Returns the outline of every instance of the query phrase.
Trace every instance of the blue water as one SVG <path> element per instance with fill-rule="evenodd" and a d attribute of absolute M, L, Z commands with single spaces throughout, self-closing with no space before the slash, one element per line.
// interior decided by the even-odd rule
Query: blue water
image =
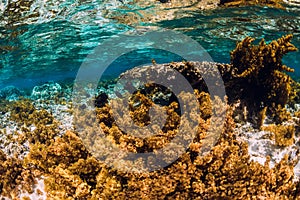
<path fill-rule="evenodd" d="M 292 42 L 295 46 L 300 48 L 300 9 L 290 9 L 284 10 L 264 7 L 224 8 L 211 11 L 183 11 L 182 16 L 171 20 L 164 20 L 156 22 L 141 22 L 134 25 L 123 23 L 117 20 L 107 18 L 93 14 L 86 14 L 86 12 L 93 13 L 97 6 L 97 11 L 101 10 L 101 3 L 93 2 L 88 5 L 75 7 L 70 0 L 71 8 L 67 3 L 58 7 L 63 10 L 61 15 L 54 17 L 39 16 L 38 19 L 16 22 L 12 25 L 5 23 L 0 23 L 0 88 L 11 85 L 21 88 L 31 88 L 36 85 L 49 81 L 62 81 L 75 79 L 78 69 L 88 54 L 106 39 L 118 34 L 125 33 L 135 30 L 136 26 L 143 27 L 159 27 L 174 30 L 189 36 L 200 44 L 211 56 L 214 61 L 226 63 L 230 62 L 230 51 L 235 48 L 235 43 L 247 36 L 256 37 L 258 42 L 261 38 L 265 38 L 267 42 L 278 38 L 283 35 L 292 33 L 294 37 Z M 137 51 L 124 55 L 111 65 L 105 74 L 114 77 L 134 66 L 151 63 L 151 59 L 155 59 L 157 63 L 176 61 L 181 61 L 182 57 L 158 50 Z M 293 52 L 284 57 L 284 63 L 297 71 L 293 76 L 300 77 L 299 52 Z M 122 15 L 125 11 L 112 6 L 115 13 Z"/>

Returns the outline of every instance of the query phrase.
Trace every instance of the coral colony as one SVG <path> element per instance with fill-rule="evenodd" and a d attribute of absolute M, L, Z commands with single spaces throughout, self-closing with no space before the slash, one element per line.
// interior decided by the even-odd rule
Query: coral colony
<path fill-rule="evenodd" d="M 225 123 L 219 139 L 210 152 L 203 156 L 198 155 L 201 146 L 211 119 L 212 111 L 211 99 L 204 82 L 195 67 L 198 63 L 192 62 L 181 62 L 167 64 L 182 73 L 191 84 L 198 100 L 201 113 L 196 136 L 186 152 L 170 165 L 157 171 L 138 173 L 122 172 L 107 166 L 96 158 L 88 151 L 75 130 L 67 130 L 62 133 L 57 122 L 52 115 L 44 109 L 36 109 L 32 101 L 24 99 L 13 102 L 1 101 L 1 110 L 2 114 L 9 113 L 9 119 L 17 124 L 21 128 L 7 136 L 6 140 L 12 143 L 16 143 L 25 148 L 18 151 L 30 151 L 20 158 L 20 152 L 16 152 L 9 156 L 4 151 L 0 151 L 0 189 L 1 195 L 15 199 L 19 197 L 22 192 L 32 193 L 36 181 L 43 176 L 47 198 L 52 199 L 263 199 L 292 199 L 299 198 L 300 188 L 300 182 L 293 181 L 295 161 L 286 156 L 271 169 L 269 165 L 270 158 L 262 165 L 251 160 L 246 142 L 237 140 L 237 134 L 235 130 L 237 116 L 246 109 L 247 111 L 243 118 L 238 118 L 239 121 L 250 121 L 260 129 L 274 132 L 276 145 L 287 146 L 294 144 L 295 126 L 287 123 L 299 124 L 299 113 L 289 113 L 284 106 L 298 99 L 298 86 L 286 72 L 294 71 L 282 63 L 283 55 L 297 49 L 290 43 L 293 35 L 286 35 L 279 39 L 266 44 L 263 39 L 258 45 L 253 45 L 253 38 L 247 37 L 236 45 L 236 49 L 231 52 L 231 64 L 222 64 L 216 63 L 224 81 L 227 94 L 227 111 Z M 123 132 L 116 124 L 112 116 L 110 104 L 107 100 L 108 96 L 102 93 L 95 98 L 95 109 L 99 125 L 109 140 L 124 150 L 136 153 L 154 152 L 172 140 L 176 134 L 181 114 L 178 109 L 178 100 L 170 94 L 167 99 L 160 99 L 160 103 L 165 109 L 168 117 L 162 130 L 155 135 L 145 138 L 139 138 Z M 129 101 L 130 115 L 136 123 L 143 125 L 149 123 L 148 111 L 153 104 L 154 96 L 162 92 L 162 88 L 156 85 L 150 84 L 133 94 Z M 88 116 L 82 116 L 75 120 L 79 123 L 86 123 Z M 273 122 L 268 126 L 264 125 L 263 120 L 267 117 Z"/>

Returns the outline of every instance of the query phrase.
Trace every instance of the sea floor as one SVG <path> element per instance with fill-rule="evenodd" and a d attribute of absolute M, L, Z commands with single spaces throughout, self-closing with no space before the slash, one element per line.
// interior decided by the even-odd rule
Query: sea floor
<path fill-rule="evenodd" d="M 267 130 L 263 130 L 256 128 L 249 122 L 236 119 L 236 128 L 234 129 L 235 135 L 238 141 L 246 142 L 248 145 L 248 153 L 250 156 L 250 161 L 258 162 L 260 165 L 264 166 L 267 160 L 269 159 L 268 165 L 271 169 L 283 159 L 287 155 L 289 156 L 289 160 L 295 164 L 293 168 L 294 174 L 293 181 L 296 182 L 300 180 L 300 165 L 299 146 L 300 135 L 298 131 L 296 132 L 293 143 L 287 146 L 279 146 L 275 140 L 275 133 Z M 20 99 L 15 97 L 13 93 L 9 96 L 5 96 L 9 104 L 27 99 L 31 101 L 37 111 L 45 110 L 53 116 L 55 122 L 58 126 L 59 137 L 63 135 L 68 131 L 74 131 L 74 125 L 72 107 L 72 88 L 61 86 L 59 83 L 51 82 L 36 87 L 29 93 Z M 23 160 L 28 154 L 30 150 L 30 146 L 28 141 L 20 144 L 17 139 L 22 133 L 24 126 L 33 132 L 36 128 L 35 125 L 28 126 L 11 119 L 11 111 L 2 111 L 3 114 L 0 120 L 1 128 L 1 135 L 0 139 L 1 143 L 0 148 L 8 157 L 12 157 L 18 155 L 19 160 Z M 33 199 L 47 199 L 47 193 L 44 187 L 44 176 L 40 176 L 34 180 L 35 182 L 32 186 L 33 189 L 30 193 L 21 189 L 18 198 Z M 109 96 L 113 98 L 117 98 L 113 89 L 113 85 L 103 88 L 99 88 L 98 92 L 110 94 Z M 290 125 L 298 127 L 297 123 L 300 119 L 294 116 L 292 120 L 285 122 L 285 125 Z M 293 109 L 289 107 L 289 111 L 293 114 L 300 110 L 300 105 L 295 105 Z M 266 118 L 263 125 L 266 127 L 272 125 L 273 123 L 270 119 Z M 87 88 L 87 92 L 91 92 L 90 96 L 94 95 L 92 91 Z M 1 196 L 4 199 L 12 199 L 10 198 Z"/>

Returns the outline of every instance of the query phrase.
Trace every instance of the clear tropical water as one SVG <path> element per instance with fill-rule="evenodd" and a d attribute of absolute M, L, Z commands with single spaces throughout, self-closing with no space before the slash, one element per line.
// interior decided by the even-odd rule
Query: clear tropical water
<path fill-rule="evenodd" d="M 293 44 L 300 49 L 300 7 L 289 7 L 285 10 L 272 8 L 262 7 L 219 8 L 215 10 L 205 11 L 187 8 L 163 9 L 155 4 L 161 2 L 155 0 L 145 1 L 143 6 L 135 2 L 143 2 L 144 0 L 4 0 L 0 2 L 0 99 L 5 95 L 5 89 L 9 88 L 19 96 L 19 91 L 10 86 L 14 86 L 22 90 L 27 90 L 31 99 L 36 100 L 33 104 L 40 114 L 32 111 L 31 106 L 27 106 L 26 101 L 19 102 L 25 106 L 21 110 L 19 104 L 12 105 L 8 113 L 5 108 L 0 119 L 0 151 L 4 151 L 7 155 L 20 154 L 21 159 L 29 152 L 35 154 L 36 148 L 43 149 L 38 140 L 33 143 L 29 142 L 34 137 L 28 136 L 28 142 L 23 143 L 27 134 L 40 135 L 42 139 L 49 140 L 50 145 L 55 147 L 62 142 L 61 150 L 55 148 L 54 155 L 58 154 L 56 164 L 46 170 L 38 164 L 49 159 L 30 158 L 25 162 L 21 161 L 22 165 L 26 163 L 26 172 L 38 169 L 43 176 L 38 179 L 38 186 L 34 193 L 30 194 L 32 199 L 37 199 L 39 193 L 61 195 L 55 191 L 66 189 L 66 194 L 73 195 L 68 184 L 74 180 L 79 183 L 79 194 L 82 188 L 81 179 L 90 192 L 95 186 L 94 181 L 97 180 L 97 186 L 94 194 L 98 195 L 98 184 L 103 184 L 104 189 L 113 189 L 111 194 L 116 193 L 115 187 L 105 182 L 98 182 L 98 172 L 82 177 L 79 174 L 86 170 L 84 165 L 89 166 L 89 158 L 70 163 L 61 166 L 60 161 L 64 161 L 64 139 L 60 135 L 64 134 L 72 136 L 72 130 L 79 134 L 81 123 L 77 124 L 76 112 L 72 112 L 77 102 L 73 100 L 79 99 L 81 111 L 86 109 L 91 102 L 93 106 L 95 101 L 89 101 L 90 95 L 88 86 L 85 98 L 75 91 L 71 103 L 67 102 L 70 90 L 57 102 L 50 98 L 59 96 L 62 88 L 58 83 L 33 87 L 51 81 L 62 84 L 74 81 L 79 70 L 88 55 L 109 38 L 115 38 L 119 34 L 131 35 L 138 32 L 143 32 L 160 29 L 170 29 L 186 35 L 195 40 L 208 52 L 215 62 L 230 63 L 230 51 L 235 48 L 236 42 L 248 36 L 257 38 L 256 42 L 263 38 L 268 42 L 287 34 L 294 34 Z M 294 141 L 292 145 L 285 147 L 275 145 L 276 139 L 276 131 L 272 133 L 255 129 L 245 118 L 245 122 L 237 123 L 234 135 L 239 140 L 248 142 L 249 146 L 248 150 L 252 160 L 257 161 L 263 165 L 267 155 L 271 157 L 271 167 L 280 161 L 286 153 L 290 156 L 291 160 L 298 157 L 299 143 L 299 131 L 296 126 Z M 158 63 L 167 63 L 173 61 L 182 61 L 183 58 L 166 51 L 146 48 L 137 50 L 121 56 L 110 65 L 105 74 L 110 78 L 115 78 L 122 72 L 136 66 L 151 63 L 153 58 Z M 244 158 L 244 148 L 241 143 L 237 145 L 227 146 L 226 142 L 220 142 L 214 154 L 217 160 L 224 147 L 233 152 L 233 157 L 228 157 L 229 161 L 236 158 L 242 162 L 233 162 L 232 166 L 239 165 L 248 166 L 249 162 Z M 284 58 L 284 63 L 297 71 L 292 75 L 300 81 L 299 52 L 292 52 Z M 277 185 L 263 176 L 259 177 L 253 176 L 253 180 L 257 179 L 265 185 L 261 190 L 275 184 L 276 188 L 271 187 L 271 191 L 280 191 L 281 183 Z M 290 170 L 288 176 L 280 171 L 269 171 L 266 164 L 259 169 L 262 175 L 266 172 L 274 177 L 278 174 L 288 180 L 290 176 Z M 170 198 L 182 184 L 186 185 L 186 180 L 181 180 L 165 197 Z M 282 127 L 293 126 L 299 123 L 299 116 L 294 116 L 292 122 L 282 123 Z M 294 167 L 295 179 L 300 180 L 300 164 L 297 160 L 298 164 Z M 26 116 L 34 117 L 38 116 L 35 124 L 28 126 Z M 205 163 L 195 166 L 206 174 L 206 167 L 213 166 Z M 108 180 L 114 183 L 116 173 L 107 171 Z M 19 120 L 23 123 L 18 124 L 18 120 L 12 117 L 15 111 L 23 115 Z M 9 172 L 23 175 L 18 166 Z M 52 153 L 46 145 L 42 157 Z M 178 166 L 190 166 L 190 160 L 185 163 L 180 161 Z M 234 128 L 230 120 L 226 125 L 226 129 Z M 86 115 L 88 124 L 93 120 L 93 116 Z M 134 184 L 128 181 L 125 185 L 134 185 L 138 179 L 133 177 Z M 214 120 L 212 117 L 209 123 L 204 131 L 213 124 Z M 56 187 L 53 192 L 44 190 L 44 185 L 50 189 Z M 62 174 L 63 182 L 58 177 L 65 171 L 70 178 Z M 206 180 L 200 180 L 206 183 L 212 177 L 204 175 Z M 196 178 L 191 177 L 190 185 L 201 183 L 192 181 Z M 20 132 L 22 144 L 15 137 Z M 239 181 L 245 178 L 239 176 L 231 180 Z M 26 181 L 16 181 L 23 184 L 32 180 L 26 177 Z M 3 194 L 3 185 L 0 181 L 0 194 Z M 227 184 L 228 195 L 233 186 Z M 204 189 L 208 191 L 214 191 L 217 184 L 213 184 L 213 189 Z M 113 127 L 106 126 L 110 132 L 115 131 Z M 110 85 L 103 90 L 109 94 Z M 215 121 L 228 122 L 221 117 Z M 284 181 L 285 189 L 292 188 Z M 53 139 L 55 132 L 60 140 Z M 59 123 L 55 122 L 52 130 L 53 117 Z M 250 175 L 253 168 L 246 168 Z M 96 100 L 106 102 L 105 97 Z M 265 125 L 268 126 L 271 119 L 267 119 Z M 283 164 L 280 168 L 291 169 Z M 33 168 L 27 166 L 32 160 Z M 217 188 L 224 191 L 225 185 Z M 117 96 L 119 92 L 114 90 L 113 94 Z M 223 176 L 221 181 L 229 182 Z M 43 177 L 50 177 L 45 183 Z M 150 41 L 142 41 L 140 46 Z M 299 112 L 299 104 L 294 106 Z M 46 109 L 50 115 L 46 114 L 42 109 Z M 225 176 L 229 168 L 225 167 Z M 76 194 L 76 198 L 85 198 Z M 248 111 L 243 109 L 243 116 Z M 114 48 L 122 47 L 121 43 Z M 226 136 L 228 131 L 223 129 Z M 77 165 L 82 169 L 75 169 Z M 258 192 L 267 193 L 258 189 Z M 70 165 L 74 170 L 69 170 Z M 135 106 L 139 107 L 139 101 Z M 65 184 L 61 188 L 60 183 Z M 204 139 L 201 143 L 206 144 Z M 181 175 L 185 172 L 180 170 Z M 181 107 L 191 107 L 185 105 Z M 60 174 L 54 176 L 56 172 Z"/>
<path fill-rule="evenodd" d="M 293 44 L 300 49 L 300 9 L 292 8 L 285 10 L 263 7 L 227 8 L 222 8 L 211 11 L 178 11 L 178 16 L 171 20 L 164 20 L 153 22 L 145 22 L 137 20 L 133 25 L 111 17 L 107 12 L 113 12 L 114 16 L 121 16 L 133 12 L 150 9 L 146 7 L 141 8 L 133 6 L 127 2 L 117 1 L 104 2 L 100 1 L 54 1 L 56 2 L 36 0 L 21 15 L 9 14 L 7 2 L 0 5 L 0 88 L 11 85 L 21 88 L 31 88 L 36 85 L 49 81 L 57 81 L 74 80 L 77 72 L 84 59 L 96 47 L 106 39 L 117 34 L 129 32 L 138 28 L 151 29 L 155 27 L 160 27 L 178 31 L 185 34 L 200 43 L 210 54 L 214 61 L 227 63 L 231 60 L 229 53 L 235 46 L 236 42 L 247 36 L 256 37 L 258 42 L 262 37 L 269 41 L 290 33 L 294 34 Z M 149 63 L 153 57 L 158 63 L 174 61 L 181 61 L 181 57 L 153 50 L 136 52 L 123 56 L 111 69 L 108 73 L 115 76 L 133 66 Z M 296 69 L 295 76 L 300 76 L 299 52 L 292 52 L 284 58 L 285 64 Z"/>

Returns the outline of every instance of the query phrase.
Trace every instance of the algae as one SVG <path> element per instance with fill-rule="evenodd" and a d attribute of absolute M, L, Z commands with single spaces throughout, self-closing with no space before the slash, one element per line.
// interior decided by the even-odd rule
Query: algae
<path fill-rule="evenodd" d="M 294 72 L 294 70 L 283 64 L 282 61 L 283 56 L 289 52 L 298 50 L 291 42 L 292 35 L 287 35 L 273 41 L 268 44 L 266 44 L 263 38 L 258 45 L 253 45 L 254 38 L 246 37 L 243 41 L 239 42 L 236 47 L 231 53 L 231 63 L 226 65 L 220 65 L 219 68 L 223 77 L 229 101 L 232 103 L 237 101 L 241 101 L 241 105 L 247 107 L 249 112 L 248 117 L 250 119 L 265 108 L 267 106 L 266 114 L 274 118 L 277 123 L 281 123 L 285 118 L 282 114 L 284 111 L 277 112 L 285 107 L 284 106 L 295 99 L 296 93 L 293 87 L 295 81 L 287 74 L 284 72 Z M 289 115 L 286 111 L 284 115 Z"/>
<path fill-rule="evenodd" d="M 271 125 L 270 125 L 263 127 L 263 130 L 269 131 L 274 133 L 275 135 L 275 141 L 276 145 L 286 147 L 284 146 L 289 146 L 295 143 L 295 126 L 293 125 L 277 125 L 273 124 Z"/>
<path fill-rule="evenodd" d="M 201 156 L 197 154 L 198 150 L 201 145 L 201 139 L 199 138 L 192 143 L 189 150 L 184 154 L 174 163 L 166 168 L 154 172 L 144 173 L 124 173 L 107 167 L 88 154 L 76 134 L 68 132 L 62 138 L 58 138 L 49 148 L 45 146 L 38 150 L 32 148 L 31 152 L 27 159 L 32 163 L 36 162 L 36 164 L 42 168 L 46 177 L 45 182 L 49 198 L 55 198 L 74 199 L 78 198 L 85 199 L 157 199 L 216 199 L 220 198 L 241 199 L 257 197 L 257 198 L 264 197 L 271 199 L 284 198 L 290 199 L 298 195 L 296 192 L 297 183 L 293 183 L 293 167 L 286 157 L 272 169 L 269 168 L 267 160 L 264 166 L 250 160 L 246 143 L 242 142 L 238 142 L 235 138 L 234 129 L 235 125 L 231 116 L 232 112 L 229 112 L 223 132 L 219 141 L 209 154 L 205 156 Z M 115 126 L 110 129 L 116 129 Z M 205 122 L 201 125 L 205 126 Z"/>
<path fill-rule="evenodd" d="M 19 189 L 23 184 L 23 189 L 31 192 L 35 177 L 43 176 L 48 199 L 221 199 L 295 199 L 300 197 L 300 182 L 293 182 L 293 164 L 286 155 L 272 170 L 269 166 L 270 158 L 266 161 L 264 165 L 251 161 L 246 142 L 238 141 L 235 130 L 236 126 L 233 118 L 235 103 L 238 101 L 250 111 L 249 118 L 256 113 L 261 113 L 258 121 L 262 121 L 265 115 L 274 115 L 273 120 L 278 124 L 270 127 L 275 133 L 275 139 L 278 145 L 283 146 L 289 145 L 294 142 L 295 127 L 291 125 L 282 125 L 282 122 L 290 119 L 284 107 L 292 97 L 292 81 L 283 71 L 292 71 L 281 63 L 282 56 L 289 51 L 295 50 L 294 46 L 290 44 L 291 36 L 286 36 L 267 45 L 263 41 L 257 46 L 252 45 L 252 39 L 248 38 L 238 44 L 237 49 L 231 53 L 232 59 L 230 64 L 218 65 L 228 93 L 228 100 L 226 120 L 218 142 L 208 154 L 204 155 L 199 154 L 204 139 L 212 117 L 212 102 L 203 79 L 193 67 L 191 61 L 178 64 L 172 63 L 172 67 L 182 72 L 194 87 L 194 95 L 197 97 L 201 113 L 196 136 L 186 152 L 170 165 L 157 171 L 137 173 L 119 171 L 109 167 L 95 158 L 87 149 L 76 131 L 66 131 L 65 135 L 60 135 L 55 121 L 52 115 L 45 110 L 37 110 L 30 101 L 19 101 L 7 108 L 11 114 L 11 119 L 24 126 L 20 135 L 20 142 L 29 141 L 30 145 L 30 153 L 22 160 L 16 157 L 8 158 L 4 153 L 0 151 L 0 172 L 1 179 L 0 184 L 1 194 L 16 199 L 20 193 Z M 87 112 L 76 120 L 80 128 L 80 123 L 87 123 L 101 127 L 109 141 L 116 144 L 123 150 L 134 152 L 151 152 L 161 148 L 170 142 L 176 133 L 179 120 L 184 120 L 178 109 L 178 102 L 173 97 L 160 102 L 166 111 L 168 118 L 162 130 L 153 136 L 142 139 L 123 132 L 115 123 L 110 106 L 105 95 L 98 95 L 95 100 L 95 110 L 98 121 L 91 121 L 91 113 Z M 157 86 L 149 86 L 140 91 L 133 94 L 129 101 L 131 116 L 139 125 L 149 125 L 148 115 L 149 107 L 154 103 L 151 96 L 161 92 Z M 257 101 L 252 100 L 254 86 L 261 88 Z M 87 134 L 98 134 L 91 130 L 87 130 Z M 33 131 L 26 126 L 36 126 Z M 130 167 L 130 162 L 126 162 L 124 167 Z"/>

